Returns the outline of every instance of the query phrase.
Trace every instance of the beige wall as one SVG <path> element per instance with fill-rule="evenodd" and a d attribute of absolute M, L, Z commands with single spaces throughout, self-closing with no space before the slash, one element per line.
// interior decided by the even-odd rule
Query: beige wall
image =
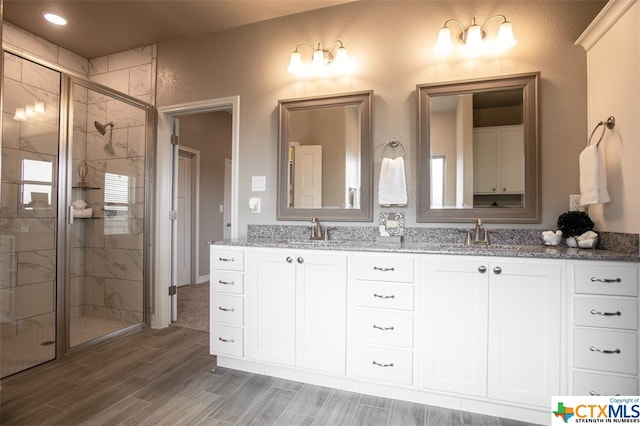
<path fill-rule="evenodd" d="M 199 38 L 161 43 L 158 47 L 157 107 L 208 99 L 240 95 L 239 232 L 244 235 L 247 224 L 276 224 L 277 100 L 373 89 L 375 94 L 374 111 L 374 191 L 376 190 L 383 145 L 392 138 L 399 138 L 409 150 L 406 157 L 409 204 L 405 211 L 408 226 L 415 225 L 416 102 L 415 85 L 419 84 L 541 71 L 541 116 L 543 225 L 522 225 L 530 227 L 554 228 L 558 215 L 568 209 L 568 195 L 579 191 L 577 158 L 587 139 L 586 52 L 574 42 L 606 2 L 600 1 L 521 1 L 483 2 L 369 1 L 351 3 L 251 25 Z M 518 45 L 502 56 L 468 60 L 441 60 L 433 52 L 438 30 L 446 19 L 455 18 L 467 23 L 475 16 L 480 22 L 496 13 L 506 15 L 513 24 Z M 351 77 L 302 81 L 286 72 L 290 53 L 298 43 L 327 43 L 340 38 L 349 50 L 349 55 L 357 64 L 357 71 Z M 265 175 L 268 189 L 262 198 L 262 213 L 250 214 L 247 207 L 252 175 Z M 380 209 L 376 206 L 373 215 L 377 218 Z M 496 24 L 488 30 L 498 31 Z"/>
<path fill-rule="evenodd" d="M 223 214 L 218 207 L 224 202 L 224 176 L 225 158 L 231 159 L 231 114 L 221 111 L 189 115 L 179 117 L 180 127 L 180 145 L 186 147 L 198 150 L 200 154 L 199 228 L 199 270 L 196 275 L 203 276 L 209 274 L 209 248 L 207 241 L 223 239 L 223 231 L 224 225 Z"/>

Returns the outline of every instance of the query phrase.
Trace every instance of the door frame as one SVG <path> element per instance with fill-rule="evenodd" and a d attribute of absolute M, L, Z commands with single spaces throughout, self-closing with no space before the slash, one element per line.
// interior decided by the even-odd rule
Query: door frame
<path fill-rule="evenodd" d="M 156 159 L 156 179 L 155 246 L 153 250 L 153 308 L 151 314 L 151 328 L 163 328 L 169 326 L 171 322 L 171 310 L 169 288 L 172 283 L 173 265 L 168 260 L 172 258 L 174 248 L 172 242 L 172 222 L 170 218 L 170 214 L 172 207 L 172 196 L 173 147 L 171 140 L 174 118 L 178 118 L 182 115 L 188 115 L 205 112 L 224 111 L 232 111 L 232 133 L 231 137 L 232 151 L 231 212 L 231 237 L 235 239 L 238 235 L 238 208 L 239 144 L 239 96 L 234 96 L 166 106 L 158 108 Z"/>
<path fill-rule="evenodd" d="M 198 150 L 183 146 L 178 146 L 178 152 L 179 157 L 188 158 L 191 162 L 191 207 L 190 246 L 191 256 L 189 268 L 190 283 L 195 284 L 199 283 L 198 279 L 199 263 L 199 253 L 200 249 L 199 242 L 199 213 L 200 169 L 200 151 Z"/>

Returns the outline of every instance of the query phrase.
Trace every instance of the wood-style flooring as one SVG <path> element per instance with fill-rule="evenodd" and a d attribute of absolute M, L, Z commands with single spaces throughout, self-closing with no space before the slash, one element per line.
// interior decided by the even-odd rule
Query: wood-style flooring
<path fill-rule="evenodd" d="M 525 424 L 510 420 L 364 395 L 222 368 L 211 371 L 215 366 L 215 357 L 208 354 L 208 334 L 200 331 L 171 327 L 160 330 L 148 329 L 77 353 L 2 382 L 0 393 L 0 425 L 185 425 L 340 425 L 505 426 L 521 426 Z"/>

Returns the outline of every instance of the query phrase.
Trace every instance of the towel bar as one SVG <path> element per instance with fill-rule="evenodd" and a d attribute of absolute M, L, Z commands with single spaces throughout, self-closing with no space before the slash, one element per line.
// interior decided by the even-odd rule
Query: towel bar
<path fill-rule="evenodd" d="M 592 132 L 587 143 L 587 146 L 589 146 L 594 134 L 598 128 L 599 127 L 604 125 L 606 127 L 603 127 L 602 132 L 598 141 L 596 144 L 598 147 L 603 138 L 606 128 L 611 129 L 615 128 L 615 118 L 614 116 L 610 116 L 606 121 L 602 121 L 598 122 L 598 123 Z"/>
<path fill-rule="evenodd" d="M 397 139 L 392 139 L 388 142 L 387 142 L 383 148 L 383 157 L 387 157 L 385 155 L 385 150 L 389 147 L 393 149 L 395 149 L 399 147 L 402 148 L 402 155 L 397 155 L 399 156 L 403 156 L 406 154 L 406 150 L 403 144 Z"/>

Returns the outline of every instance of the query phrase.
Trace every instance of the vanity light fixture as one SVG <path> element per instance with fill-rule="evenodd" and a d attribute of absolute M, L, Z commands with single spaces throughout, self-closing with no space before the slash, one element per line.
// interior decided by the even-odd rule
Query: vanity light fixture
<path fill-rule="evenodd" d="M 44 19 L 53 24 L 59 26 L 66 26 L 68 23 L 68 19 L 59 13 L 57 12 L 49 11 L 45 11 L 41 14 L 44 18 Z"/>
<path fill-rule="evenodd" d="M 335 73 L 336 74 L 343 74 L 347 72 L 349 67 L 348 53 L 341 40 L 336 40 L 330 44 L 326 50 L 320 42 L 316 48 L 308 44 L 299 44 L 291 54 L 289 65 L 287 69 L 290 73 L 297 75 L 302 75 L 307 74 L 318 75 Z M 306 64 L 302 62 L 302 56 L 299 50 L 303 47 L 309 47 L 313 52 L 311 63 Z M 335 53 L 331 50 L 337 46 Z"/>
<path fill-rule="evenodd" d="M 43 101 L 37 101 L 33 104 L 28 104 L 23 107 L 17 107 L 14 114 L 14 120 L 19 121 L 27 121 L 28 119 L 45 113 L 45 106 Z"/>
<path fill-rule="evenodd" d="M 517 43 L 514 36 L 511 22 L 503 15 L 494 15 L 486 20 L 482 25 L 477 24 L 474 16 L 471 25 L 467 28 L 459 21 L 455 19 L 448 19 L 440 30 L 435 48 L 436 52 L 443 54 L 447 54 L 453 50 L 453 44 L 451 34 L 451 30 L 447 25 L 450 23 L 456 23 L 462 30 L 458 36 L 458 40 L 464 47 L 467 53 L 472 56 L 481 53 L 484 47 L 486 35 L 485 28 L 490 21 L 499 18 L 503 20 L 499 27 L 496 45 L 497 50 L 505 50 L 512 47 Z"/>

